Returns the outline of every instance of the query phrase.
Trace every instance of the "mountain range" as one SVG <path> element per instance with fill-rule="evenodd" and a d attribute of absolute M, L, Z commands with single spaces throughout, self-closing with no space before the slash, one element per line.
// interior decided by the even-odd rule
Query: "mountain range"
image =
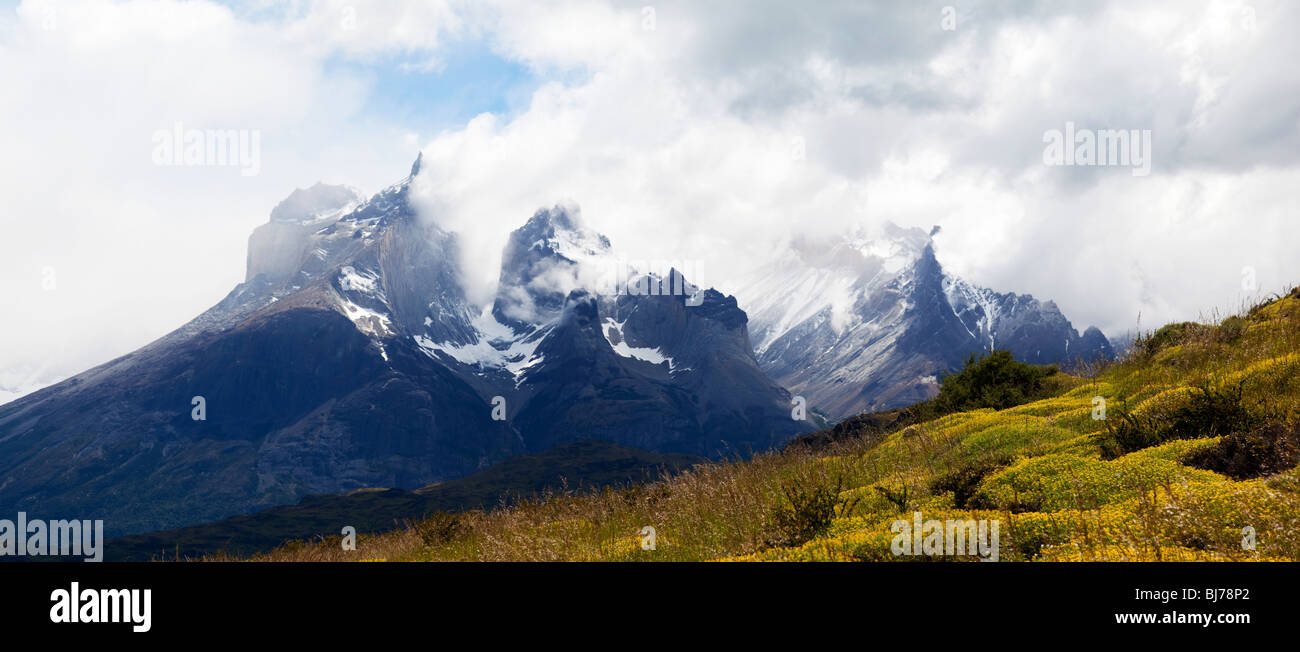
<path fill-rule="evenodd" d="M 103 518 L 111 536 L 214 520 L 319 494 L 377 487 L 412 489 L 474 473 L 508 458 L 591 438 L 650 451 L 716 458 L 767 449 L 814 426 L 792 417 L 790 394 L 762 373 L 752 353 L 745 314 L 732 297 L 694 287 L 678 274 L 630 276 L 629 286 L 650 291 L 599 295 L 581 286 L 594 261 L 609 255 L 610 241 L 586 228 L 573 205 L 540 210 L 511 236 L 503 257 L 500 287 L 491 306 L 477 306 L 466 298 L 456 235 L 419 218 L 409 198 L 419 159 L 408 177 L 366 200 L 347 187 L 322 185 L 293 192 L 249 238 L 247 278 L 216 305 L 170 334 L 136 351 L 0 407 L 0 503 L 50 518 Z"/>
<path fill-rule="evenodd" d="M 421 169 L 418 158 L 408 177 L 368 198 L 348 187 L 321 184 L 292 192 L 249 237 L 245 280 L 205 313 L 141 349 L 0 406 L 0 503 L 47 518 L 104 518 L 110 536 L 180 527 L 296 502 L 305 497 L 379 487 L 408 491 L 475 474 L 505 461 L 588 440 L 661 454 L 717 459 L 771 449 L 816 427 L 797 407 L 803 404 L 832 421 L 933 396 L 939 378 L 972 353 L 1000 346 L 1031 362 L 1067 362 L 1111 355 L 1108 341 L 1094 328 L 1079 335 L 1052 302 L 980 288 L 942 272 L 929 233 L 889 225 L 877 238 L 859 234 L 831 243 L 804 242 L 733 296 L 695 285 L 678 271 L 622 270 L 611 240 L 587 227 L 575 203 L 536 210 L 506 241 L 494 297 L 484 306 L 468 298 L 458 237 L 413 207 L 411 185 Z"/>

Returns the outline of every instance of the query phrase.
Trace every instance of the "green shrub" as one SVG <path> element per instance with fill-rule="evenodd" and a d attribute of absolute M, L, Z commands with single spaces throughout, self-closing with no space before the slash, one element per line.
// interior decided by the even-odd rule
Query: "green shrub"
<path fill-rule="evenodd" d="M 1059 371 L 1055 365 L 1031 365 L 1015 360 L 1010 351 L 996 350 L 981 358 L 971 353 L 961 371 L 942 377 L 939 395 L 933 401 L 940 414 L 945 414 L 982 408 L 1005 409 L 1051 396 L 1053 389 L 1045 380 Z"/>
<path fill-rule="evenodd" d="M 900 513 L 908 511 L 912 498 L 912 493 L 910 487 L 904 486 L 898 490 L 894 490 L 887 487 L 878 486 L 874 489 L 891 504 L 894 506 L 896 511 Z"/>
<path fill-rule="evenodd" d="M 1134 348 L 1149 357 L 1154 355 L 1164 349 L 1182 343 L 1191 333 L 1197 329 L 1199 325 L 1193 322 L 1179 322 L 1168 324 L 1160 328 L 1153 333 L 1138 339 L 1134 344 Z"/>
<path fill-rule="evenodd" d="M 1131 452 L 1157 445 L 1163 441 L 1166 433 L 1157 419 L 1136 415 L 1126 411 L 1118 411 L 1116 420 L 1107 420 L 1106 431 L 1097 437 L 1102 459 L 1113 459 Z"/>
<path fill-rule="evenodd" d="M 1240 339 L 1246 328 L 1246 320 L 1238 316 L 1232 316 L 1223 320 L 1220 324 L 1216 332 L 1216 338 L 1220 343 L 1230 344 L 1235 342 Z"/>
<path fill-rule="evenodd" d="M 818 485 L 810 487 L 800 480 L 796 480 L 782 488 L 786 501 L 775 510 L 771 516 L 778 533 L 767 542 L 772 547 L 788 547 L 800 545 L 827 532 L 836 516 L 848 515 L 856 503 L 857 499 L 846 499 L 839 496 L 845 487 L 842 477 L 837 477 L 834 485 Z"/>
<path fill-rule="evenodd" d="M 425 546 L 433 546 L 442 544 L 455 538 L 461 531 L 464 525 L 462 514 L 439 511 L 430 514 L 423 520 L 414 523 L 412 527 L 421 539 Z"/>

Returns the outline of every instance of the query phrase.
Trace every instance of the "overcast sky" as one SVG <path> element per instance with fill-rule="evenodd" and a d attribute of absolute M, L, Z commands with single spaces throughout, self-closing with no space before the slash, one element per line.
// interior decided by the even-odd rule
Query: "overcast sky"
<path fill-rule="evenodd" d="M 0 153 L 0 401 L 135 349 L 207 309 L 243 279 L 247 236 L 291 190 L 323 180 L 373 192 L 405 175 L 418 151 L 426 153 L 419 189 L 425 215 L 464 236 L 477 293 L 488 293 L 504 235 L 539 207 L 569 200 L 629 258 L 701 260 L 700 283 L 732 291 L 740 271 L 762 262 L 795 236 L 842 234 L 859 225 L 943 226 L 935 245 L 946 269 L 981 285 L 1053 299 L 1080 330 L 1093 323 L 1112 335 L 1136 327 L 1234 312 L 1253 297 L 1299 284 L 1300 90 L 1300 4 L 1292 2 L 718 2 L 346 2 L 45 2 L 0 3 L 0 125 L 5 135 Z M 246 130 L 260 137 L 260 164 L 254 176 L 231 167 L 155 165 L 155 132 L 184 128 Z M 1044 135 L 1071 123 L 1080 130 L 1146 130 L 1151 138 L 1149 175 L 1121 166 L 1045 165 Z"/>

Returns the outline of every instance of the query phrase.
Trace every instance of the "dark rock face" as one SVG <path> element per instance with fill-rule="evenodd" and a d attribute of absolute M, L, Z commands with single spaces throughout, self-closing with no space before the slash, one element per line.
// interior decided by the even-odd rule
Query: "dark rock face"
<path fill-rule="evenodd" d="M 487 310 L 466 300 L 456 236 L 418 220 L 408 200 L 409 178 L 358 204 L 350 190 L 326 186 L 296 191 L 250 239 L 248 277 L 217 305 L 153 344 L 0 407 L 0 502 L 42 518 L 102 518 L 110 536 L 164 529 L 295 502 L 309 494 L 339 493 L 365 487 L 416 488 L 476 472 L 510 456 L 543 451 L 557 444 L 595 439 L 654 451 L 714 456 L 776 446 L 812 425 L 791 419 L 789 394 L 763 375 L 751 351 L 745 316 L 733 298 L 708 290 L 690 307 L 684 295 L 595 295 L 585 289 L 594 268 L 610 257 L 610 241 L 583 228 L 574 206 L 541 211 L 512 236 L 506 250 L 497 301 Z M 193 419 L 194 397 L 203 397 L 204 420 Z"/>
<path fill-rule="evenodd" d="M 710 290 L 700 306 L 687 306 L 685 295 L 624 296 L 602 302 L 585 291 L 577 289 L 567 297 L 562 314 L 536 350 L 541 363 L 527 372 L 519 387 L 528 397 L 514 420 L 532 452 L 598 433 L 595 438 L 642 449 L 716 457 L 769 449 L 810 428 L 806 421 L 791 419 L 790 395 L 762 374 L 750 352 L 744 314 L 736 307 L 734 299 Z"/>
<path fill-rule="evenodd" d="M 703 447 L 698 416 L 700 409 L 688 391 L 672 384 L 667 365 L 617 355 L 603 336 L 596 299 L 585 291 L 573 291 L 566 300 L 561 315 L 536 350 L 541 363 L 528 370 L 520 389 L 532 390 L 514 420 L 524 434 L 529 451 L 539 451 L 580 438 L 596 438 L 638 448 L 674 452 L 689 452 Z"/>
<path fill-rule="evenodd" d="M 499 322 L 517 330 L 524 330 L 533 325 L 553 320 L 559 315 L 568 293 L 582 284 L 580 272 L 595 260 L 613 257 L 609 240 L 603 236 L 586 230 L 572 208 L 557 207 L 538 211 L 521 227 L 510 235 L 504 252 L 498 293 L 493 306 L 493 315 Z"/>
<path fill-rule="evenodd" d="M 764 375 L 753 355 L 747 329 L 747 318 L 734 299 L 712 290 L 702 291 L 674 270 L 665 279 L 652 274 L 630 274 L 623 291 L 596 295 L 583 286 L 608 273 L 612 251 L 608 239 L 584 228 L 573 207 L 558 206 L 538 213 L 511 236 L 503 257 L 501 280 L 493 314 L 517 333 L 517 341 L 537 338 L 529 358 L 536 363 L 526 367 L 502 393 L 519 410 L 511 415 L 530 452 L 589 437 L 643 449 L 716 457 L 771 448 L 812 427 L 808 421 L 792 419 L 791 395 Z"/>

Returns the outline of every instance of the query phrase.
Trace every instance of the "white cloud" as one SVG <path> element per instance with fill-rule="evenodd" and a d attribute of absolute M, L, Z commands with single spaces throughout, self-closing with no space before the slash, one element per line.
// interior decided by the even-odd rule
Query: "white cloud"
<path fill-rule="evenodd" d="M 861 3 L 819 5 L 798 11 L 741 4 L 659 5 L 655 32 L 625 34 L 622 47 L 589 55 L 530 33 L 496 32 L 504 50 L 569 62 L 585 59 L 590 77 L 541 90 L 527 111 L 511 121 L 484 115 L 463 130 L 443 134 L 428 144 L 424 178 L 434 219 L 467 235 L 481 299 L 490 292 L 501 242 L 532 210 L 565 196 L 581 203 L 588 221 L 632 257 L 701 259 L 706 284 L 733 289 L 736 272 L 768 259 L 772 246 L 798 234 L 843 232 L 855 224 L 944 225 L 939 259 L 952 270 L 998 289 L 1054 299 L 1080 328 L 1094 323 L 1113 333 L 1132 327 L 1140 314 L 1146 327 L 1241 306 L 1240 267 L 1256 266 L 1264 291 L 1300 281 L 1300 267 L 1285 249 L 1300 230 L 1286 214 L 1286 188 L 1297 180 L 1297 75 L 1273 58 L 1296 47 L 1286 28 L 1295 18 L 1292 5 L 1260 4 L 1250 28 L 1237 24 L 1246 4 L 1212 3 L 1086 6 L 1067 15 L 1048 3 L 1018 15 L 979 8 L 962 17 L 957 33 L 943 33 L 928 8 L 863 9 Z M 1155 141 L 1154 174 L 1140 179 L 1115 168 L 1047 168 L 1042 165 L 1043 131 L 1062 128 L 1066 120 L 1091 128 L 1152 129 Z M 616 17 L 596 12 L 585 32 L 604 36 L 637 16 L 635 6 Z"/>
<path fill-rule="evenodd" d="M 367 84 L 364 79 L 325 74 L 320 60 L 301 51 L 272 26 L 247 22 L 225 8 L 204 2 L 113 2 L 26 2 L 0 24 L 0 85 L 9 90 L 0 106 L 0 122 L 6 126 L 5 148 L 0 149 L 0 179 L 4 179 L 5 206 L 0 231 L 0 368 L 32 370 L 36 381 L 48 382 L 127 352 L 175 328 L 219 300 L 243 277 L 247 235 L 289 191 L 322 179 L 374 189 L 402 173 L 392 162 L 414 155 L 397 130 L 358 119 Z M 230 167 L 157 167 L 151 162 L 152 134 L 179 122 L 191 128 L 260 130 L 260 175 L 248 178 Z"/>
<path fill-rule="evenodd" d="M 280 31 L 283 38 L 305 51 L 317 56 L 339 54 L 353 58 L 370 59 L 382 58 L 396 53 L 416 55 L 416 66 L 430 68 L 439 66 L 438 52 L 445 42 L 471 35 L 474 25 L 461 14 L 474 6 L 463 3 L 440 0 L 426 0 L 419 2 L 357 2 L 353 0 L 314 0 L 300 5 L 290 5 Z"/>
<path fill-rule="evenodd" d="M 372 190 L 400 175 L 410 158 L 413 127 L 367 113 L 372 78 L 329 65 L 339 59 L 375 66 L 439 67 L 449 50 L 477 38 L 548 80 L 517 115 L 482 115 L 427 142 L 420 184 L 426 213 L 463 236 L 477 298 L 490 296 L 505 235 L 538 209 L 568 198 L 629 259 L 699 259 L 700 282 L 732 290 L 737 272 L 768 259 L 794 235 L 826 235 L 890 220 L 908 227 L 942 224 L 939 258 L 951 270 L 991 287 L 1054 299 L 1078 327 L 1094 322 L 1110 332 L 1130 327 L 1140 311 L 1144 327 L 1241 305 L 1241 267 L 1254 267 L 1264 292 L 1300 281 L 1300 263 L 1288 248 L 1300 235 L 1291 207 L 1300 163 L 1300 47 L 1291 33 L 1300 7 L 1282 2 L 1029 3 L 962 6 L 955 32 L 941 30 L 939 7 L 910 3 L 656 2 L 649 24 L 641 2 L 302 2 L 287 5 L 251 0 L 231 10 L 208 2 L 27 2 L 0 23 L 0 84 L 11 90 L 0 110 L 9 138 L 0 159 L 7 200 L 0 242 L 0 367 L 64 376 L 143 344 L 207 308 L 242 278 L 246 236 L 292 188 L 324 180 Z M 1092 128 L 1152 129 L 1156 158 L 1149 178 L 1110 168 L 1049 168 L 1042 166 L 1042 133 L 1070 121 Z M 150 133 L 178 121 L 197 128 L 260 129 L 263 143 L 261 175 L 247 179 L 231 168 L 156 168 L 149 161 Z M 57 290 L 40 289 L 46 267 L 57 273 Z"/>

